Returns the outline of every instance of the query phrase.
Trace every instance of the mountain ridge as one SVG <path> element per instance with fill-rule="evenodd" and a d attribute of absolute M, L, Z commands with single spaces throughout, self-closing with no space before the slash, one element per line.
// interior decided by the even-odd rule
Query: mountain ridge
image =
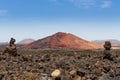
<path fill-rule="evenodd" d="M 31 43 L 35 41 L 34 39 L 28 38 L 26 39 L 24 39 L 18 42 L 17 44 L 19 44 L 26 45 Z"/>
<path fill-rule="evenodd" d="M 99 44 L 104 44 L 105 41 L 109 41 L 114 45 L 118 45 L 116 44 L 120 45 L 120 41 L 116 39 L 106 39 L 102 40 L 95 40 L 91 41 Z"/>
<path fill-rule="evenodd" d="M 95 49 L 102 48 L 102 45 L 100 45 L 96 43 L 91 42 L 78 37 L 70 33 L 67 33 L 59 32 L 50 36 L 48 36 L 42 39 L 40 39 L 25 46 L 24 47 L 24 48 L 33 49 L 49 49 L 47 48 L 52 49 Z"/>

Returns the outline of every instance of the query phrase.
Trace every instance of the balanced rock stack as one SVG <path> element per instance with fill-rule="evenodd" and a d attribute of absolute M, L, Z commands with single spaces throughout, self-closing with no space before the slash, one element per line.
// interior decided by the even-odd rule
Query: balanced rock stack
<path fill-rule="evenodd" d="M 8 46 L 7 45 L 3 53 L 3 54 L 6 53 L 8 53 L 14 56 L 18 55 L 17 54 L 17 49 L 15 44 L 13 44 L 17 41 L 13 38 L 11 38 L 11 39 Z"/>
<path fill-rule="evenodd" d="M 111 42 L 109 41 L 105 41 L 104 47 L 105 49 L 104 54 L 106 55 L 102 58 L 104 59 L 113 60 L 113 59 L 110 52 L 111 48 Z"/>

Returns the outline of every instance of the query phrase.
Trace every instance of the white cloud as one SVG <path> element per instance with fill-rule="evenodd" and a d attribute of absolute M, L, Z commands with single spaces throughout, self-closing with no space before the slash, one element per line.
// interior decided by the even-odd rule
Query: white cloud
<path fill-rule="evenodd" d="M 87 8 L 94 7 L 96 3 L 96 0 L 72 0 L 73 3 L 77 6 L 81 8 Z"/>
<path fill-rule="evenodd" d="M 65 2 L 63 1 L 68 2 L 70 2 L 74 5 L 80 8 L 110 8 L 112 5 L 112 1 L 110 0 L 51 0 L 49 1 L 61 2 Z"/>
<path fill-rule="evenodd" d="M 103 1 L 101 7 L 102 8 L 110 8 L 112 6 L 112 2 L 108 0 L 107 1 Z"/>
<path fill-rule="evenodd" d="M 0 16 L 5 16 L 6 15 L 8 11 L 6 10 L 0 10 Z"/>

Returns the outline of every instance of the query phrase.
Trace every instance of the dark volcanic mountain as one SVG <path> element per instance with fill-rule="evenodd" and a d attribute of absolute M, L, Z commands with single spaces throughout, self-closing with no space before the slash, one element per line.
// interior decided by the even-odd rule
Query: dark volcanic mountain
<path fill-rule="evenodd" d="M 95 49 L 102 48 L 102 46 L 98 44 L 91 42 L 87 41 L 72 34 L 68 33 L 65 33 L 59 32 L 51 36 L 49 36 L 47 37 L 36 41 L 25 46 L 24 47 L 24 48 L 33 49 Z"/>

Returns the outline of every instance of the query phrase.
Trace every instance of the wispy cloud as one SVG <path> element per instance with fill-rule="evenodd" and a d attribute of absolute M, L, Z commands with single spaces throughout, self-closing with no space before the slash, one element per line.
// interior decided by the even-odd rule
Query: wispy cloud
<path fill-rule="evenodd" d="M 60 2 L 65 2 L 63 1 L 68 2 L 70 2 L 74 5 L 80 8 L 110 8 L 112 5 L 112 1 L 110 0 L 51 0 L 49 1 Z"/>
<path fill-rule="evenodd" d="M 0 16 L 4 16 L 7 15 L 8 11 L 6 10 L 0 10 Z"/>
<path fill-rule="evenodd" d="M 80 8 L 86 8 L 95 7 L 96 3 L 96 0 L 72 0 L 72 2 L 76 5 L 74 6 L 78 6 Z"/>
<path fill-rule="evenodd" d="M 112 2 L 108 0 L 107 1 L 103 1 L 101 5 L 101 8 L 110 8 L 112 6 Z"/>

